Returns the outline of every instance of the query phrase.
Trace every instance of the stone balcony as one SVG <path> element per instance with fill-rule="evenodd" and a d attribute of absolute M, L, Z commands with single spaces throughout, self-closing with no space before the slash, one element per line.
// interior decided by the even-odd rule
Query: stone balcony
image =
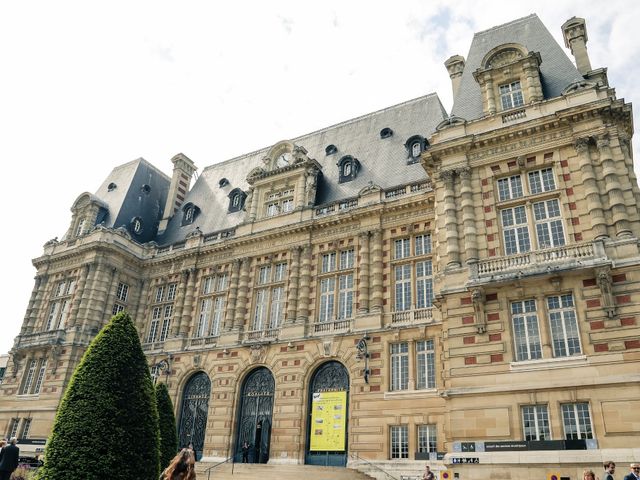
<path fill-rule="evenodd" d="M 517 254 L 481 260 L 475 264 L 470 265 L 470 278 L 468 284 L 473 286 L 493 282 L 510 281 L 528 276 L 546 274 L 568 270 L 574 270 L 611 264 L 611 260 L 607 257 L 603 242 L 597 241 L 574 244 Z"/>
<path fill-rule="evenodd" d="M 66 335 L 66 331 L 61 329 L 59 330 L 54 330 L 23 335 L 17 337 L 14 349 L 24 349 L 49 345 L 58 345 L 64 342 Z"/>
<path fill-rule="evenodd" d="M 428 308 L 415 309 L 391 312 L 390 315 L 391 325 L 393 326 L 408 325 L 422 323 L 433 323 L 433 311 L 432 306 Z"/>

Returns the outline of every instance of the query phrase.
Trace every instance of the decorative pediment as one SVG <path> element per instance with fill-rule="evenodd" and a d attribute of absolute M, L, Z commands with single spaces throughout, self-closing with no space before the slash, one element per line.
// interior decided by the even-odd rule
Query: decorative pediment
<path fill-rule="evenodd" d="M 528 54 L 528 50 L 524 46 L 517 44 L 503 44 L 493 49 L 486 54 L 481 63 L 482 69 L 492 69 L 508 65 L 516 62 L 523 58 Z"/>

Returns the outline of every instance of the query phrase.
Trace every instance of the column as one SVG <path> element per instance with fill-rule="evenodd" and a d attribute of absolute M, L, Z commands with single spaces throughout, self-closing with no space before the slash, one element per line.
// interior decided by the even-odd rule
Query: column
<path fill-rule="evenodd" d="M 287 305 L 286 324 L 295 323 L 297 315 L 298 297 L 300 278 L 300 255 L 301 247 L 294 247 L 289 250 L 290 265 L 289 272 L 289 282 L 287 294 Z"/>
<path fill-rule="evenodd" d="M 138 281 L 138 289 L 139 291 L 138 296 L 137 307 L 134 314 L 134 320 L 136 327 L 138 331 L 141 336 L 143 335 L 146 323 L 146 319 L 150 318 L 147 312 L 148 302 L 148 295 L 147 290 L 149 287 L 149 280 L 144 280 Z"/>
<path fill-rule="evenodd" d="M 185 294 L 180 326 L 180 337 L 188 337 L 191 330 L 192 322 L 192 315 L 196 284 L 197 270 L 194 268 L 190 268 L 187 272 L 188 276 L 188 280 Z"/>
<path fill-rule="evenodd" d="M 35 328 L 41 303 L 48 277 L 45 273 L 41 275 L 36 275 L 34 279 L 34 286 L 26 313 L 22 329 L 20 333 L 22 335 L 33 333 Z"/>
<path fill-rule="evenodd" d="M 461 181 L 461 199 L 463 227 L 464 244 L 467 264 L 477 263 L 478 259 L 477 234 L 475 218 L 475 211 L 473 199 L 473 192 L 471 184 L 471 168 L 467 167 L 458 171 Z"/>
<path fill-rule="evenodd" d="M 225 315 L 224 331 L 230 331 L 233 327 L 235 316 L 236 303 L 237 299 L 237 293 L 239 280 L 240 260 L 235 258 L 232 262 L 228 296 L 227 303 L 227 307 Z"/>
<path fill-rule="evenodd" d="M 311 278 L 311 245 L 305 245 L 302 250 L 301 257 L 300 293 L 299 294 L 297 314 L 297 322 L 305 324 L 309 317 L 310 288 Z"/>
<path fill-rule="evenodd" d="M 600 194 L 592 164 L 589 151 L 589 138 L 579 138 L 575 144 L 575 148 L 578 155 L 580 168 L 584 187 L 584 192 L 587 202 L 587 207 L 590 217 L 595 240 L 608 237 L 607 232 L 607 228 L 604 216 L 604 212 Z"/>
<path fill-rule="evenodd" d="M 75 327 L 78 323 L 78 316 L 82 298 L 83 298 L 89 275 L 91 268 L 89 264 L 81 265 L 79 276 L 74 295 L 73 300 L 69 314 L 69 318 L 68 327 L 70 328 Z"/>
<path fill-rule="evenodd" d="M 597 144 L 600 156 L 605 184 L 605 189 L 608 196 L 609 206 L 612 212 L 612 217 L 617 237 L 627 237 L 631 235 L 631 231 L 623 195 L 620 183 L 618 179 L 618 171 L 612 156 L 608 135 L 604 135 L 597 139 Z"/>
<path fill-rule="evenodd" d="M 105 324 L 110 320 L 113 315 L 113 306 L 115 302 L 116 297 L 117 277 L 117 270 L 114 266 L 111 270 L 111 281 L 107 289 L 107 296 L 105 301 L 105 305 L 103 321 L 102 323 Z"/>
<path fill-rule="evenodd" d="M 371 297 L 370 310 L 371 312 L 380 313 L 383 309 L 383 243 L 382 230 L 379 229 L 374 231 L 372 235 L 371 256 L 372 272 L 370 280 L 371 280 Z"/>
<path fill-rule="evenodd" d="M 189 269 L 181 270 L 181 277 L 177 288 L 177 292 L 174 303 L 173 317 L 174 321 L 171 327 L 171 337 L 179 337 L 181 334 L 181 328 L 182 312 L 183 310 L 186 286 L 189 276 Z"/>
<path fill-rule="evenodd" d="M 488 114 L 495 114 L 497 110 L 496 105 L 495 95 L 493 83 L 493 80 L 490 74 L 486 74 L 484 87 L 485 87 L 486 104 L 487 106 L 486 110 Z"/>
<path fill-rule="evenodd" d="M 241 260 L 239 277 L 238 294 L 237 296 L 235 314 L 233 324 L 233 328 L 239 328 L 244 326 L 246 316 L 249 285 L 250 261 L 247 257 Z"/>
<path fill-rule="evenodd" d="M 359 236 L 358 287 L 358 314 L 364 314 L 369 312 L 369 302 L 370 298 L 369 291 L 370 274 L 369 272 L 370 252 L 369 237 L 370 233 L 368 232 L 362 232 Z"/>
<path fill-rule="evenodd" d="M 111 280 L 112 273 L 103 259 L 99 259 L 96 263 L 91 284 L 89 291 L 88 300 L 86 306 L 86 316 L 83 324 L 85 328 L 90 328 L 90 334 L 96 333 L 102 327 L 101 323 L 104 316 L 104 310 L 107 297 L 107 290 Z"/>
<path fill-rule="evenodd" d="M 460 267 L 460 255 L 458 229 L 456 214 L 455 196 L 454 187 L 454 176 L 455 172 L 452 170 L 445 170 L 440 172 L 440 178 L 444 186 L 444 198 L 443 205 L 444 209 L 446 240 L 447 267 Z"/>

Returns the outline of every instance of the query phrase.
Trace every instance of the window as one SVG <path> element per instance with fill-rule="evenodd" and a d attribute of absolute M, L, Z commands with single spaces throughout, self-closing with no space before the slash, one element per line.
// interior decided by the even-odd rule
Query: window
<path fill-rule="evenodd" d="M 337 163 L 339 171 L 339 183 L 342 183 L 350 181 L 357 177 L 358 173 L 360 169 L 360 162 L 355 158 L 349 155 L 348 155 L 341 158 Z"/>
<path fill-rule="evenodd" d="M 220 334 L 220 330 L 224 322 L 224 316 L 225 312 L 228 283 L 228 277 L 227 273 L 221 273 L 219 274 L 206 277 L 203 281 L 202 292 L 203 297 L 200 303 L 200 313 L 197 326 L 194 335 L 195 337 L 216 336 Z"/>
<path fill-rule="evenodd" d="M 565 439 L 569 440 L 578 439 L 589 439 L 593 438 L 593 434 L 588 402 L 582 403 L 562 404 L 562 410 L 563 422 L 565 435 Z"/>
<path fill-rule="evenodd" d="M 546 248 L 565 245 L 564 231 L 560 212 L 560 208 L 558 199 L 546 200 L 548 201 L 537 202 L 533 204 L 534 217 L 538 246 L 540 248 Z"/>
<path fill-rule="evenodd" d="M 531 248 L 528 228 L 526 211 L 524 205 L 512 208 L 506 209 L 500 211 L 502 223 L 505 249 L 506 255 L 528 252 Z"/>
<path fill-rule="evenodd" d="M 436 387 L 435 380 L 435 356 L 434 341 L 431 339 L 416 342 L 416 349 L 417 381 L 416 383 L 417 389 L 427 389 Z"/>
<path fill-rule="evenodd" d="M 46 371 L 47 360 L 43 358 L 44 359 L 31 359 L 25 371 L 22 386 L 19 393 L 20 395 L 39 394 L 45 377 Z"/>
<path fill-rule="evenodd" d="M 517 175 L 509 177 L 500 179 L 497 181 L 498 189 L 499 200 L 502 201 L 518 198 L 523 196 L 522 180 L 520 175 Z"/>
<path fill-rule="evenodd" d="M 24 418 L 22 422 L 22 427 L 20 437 L 22 439 L 28 439 L 31 426 L 32 419 L 30 418 Z"/>
<path fill-rule="evenodd" d="M 318 310 L 318 323 L 330 322 L 336 320 L 344 320 L 353 318 L 354 292 L 354 249 L 349 249 L 338 252 L 331 252 L 323 255 L 321 261 L 321 274 L 326 274 L 336 272 L 338 275 L 325 276 L 320 278 L 320 294 Z"/>
<path fill-rule="evenodd" d="M 119 283 L 117 288 L 116 297 L 119 300 L 123 302 L 127 301 L 129 287 L 128 285 L 123 283 Z"/>
<path fill-rule="evenodd" d="M 418 452 L 424 453 L 431 452 L 436 452 L 437 448 L 436 425 L 417 425 L 417 437 Z"/>
<path fill-rule="evenodd" d="M 278 329 L 281 325 L 284 319 L 285 309 L 285 289 L 284 282 L 286 278 L 287 263 L 280 263 L 275 265 L 264 265 L 259 268 L 256 283 L 263 288 L 257 289 L 255 295 L 255 304 L 253 320 L 251 331 L 261 331 Z"/>
<path fill-rule="evenodd" d="M 406 141 L 404 146 L 407 151 L 408 164 L 416 163 L 420 158 L 421 154 L 426 150 L 428 143 L 424 137 L 420 135 L 413 135 Z"/>
<path fill-rule="evenodd" d="M 112 315 L 116 315 L 121 312 L 125 310 L 125 306 L 121 305 L 122 304 L 115 303 L 112 309 Z"/>
<path fill-rule="evenodd" d="M 136 217 L 131 220 L 131 230 L 134 234 L 139 235 L 143 232 L 143 222 L 142 218 L 138 217 Z"/>
<path fill-rule="evenodd" d="M 294 189 L 287 189 L 282 191 L 271 193 L 267 196 L 266 212 L 266 216 L 269 217 L 287 213 L 294 209 Z"/>
<path fill-rule="evenodd" d="M 83 218 L 84 219 L 80 219 L 77 225 L 76 231 L 75 234 L 76 237 L 82 236 L 85 232 L 84 229 L 85 223 L 85 219 Z"/>
<path fill-rule="evenodd" d="M 32 384 L 34 378 L 36 367 L 37 361 L 33 358 L 29 363 L 28 367 L 26 371 L 22 387 L 20 394 L 26 394 L 30 393 Z"/>
<path fill-rule="evenodd" d="M 325 154 L 328 155 L 326 156 L 335 154 L 337 152 L 337 148 L 335 145 L 331 144 L 325 148 Z"/>
<path fill-rule="evenodd" d="M 44 327 L 44 331 L 64 329 L 66 321 L 71 305 L 71 301 L 75 288 L 75 279 L 68 279 L 57 282 L 53 290 L 49 307 L 48 313 Z"/>
<path fill-rule="evenodd" d="M 535 300 L 526 300 L 511 303 L 511 308 L 515 346 L 516 361 L 532 360 L 542 358 L 541 344 Z"/>
<path fill-rule="evenodd" d="M 520 82 L 516 81 L 508 84 L 500 85 L 499 88 L 502 106 L 503 111 L 504 110 L 524 105 L 524 101 Z"/>
<path fill-rule="evenodd" d="M 244 206 L 244 204 L 247 194 L 239 188 L 235 188 L 228 194 L 229 202 L 228 213 L 236 212 L 241 211 Z"/>
<path fill-rule="evenodd" d="M 18 427 L 20 422 L 20 418 L 12 418 L 9 425 L 9 433 L 8 437 L 9 439 L 15 437 L 17 437 Z"/>
<path fill-rule="evenodd" d="M 548 297 L 547 302 L 548 312 L 551 332 L 554 357 L 562 357 L 581 354 L 581 349 L 575 307 L 573 297 L 570 293 L 565 295 Z"/>
<path fill-rule="evenodd" d="M 415 158 L 420 156 L 422 149 L 420 142 L 417 142 L 417 141 L 413 143 L 411 147 L 411 156 Z"/>
<path fill-rule="evenodd" d="M 555 181 L 552 168 L 545 168 L 545 169 L 534 171 L 528 173 L 529 185 L 529 189 L 531 194 L 535 194 L 555 190 Z"/>
<path fill-rule="evenodd" d="M 173 315 L 174 302 L 177 289 L 177 282 L 156 287 L 155 291 L 154 304 L 152 307 L 152 315 L 149 330 L 147 336 L 147 343 L 160 342 L 165 341 L 169 334 Z"/>
<path fill-rule="evenodd" d="M 0 367 L 0 385 L 2 384 L 4 376 L 6 372 L 6 367 Z"/>
<path fill-rule="evenodd" d="M 394 391 L 404 390 L 408 389 L 408 382 L 409 352 L 408 343 L 404 342 L 402 343 L 391 344 L 391 390 Z"/>
<path fill-rule="evenodd" d="M 183 226 L 187 225 L 192 224 L 200 211 L 199 207 L 198 207 L 191 202 L 189 202 L 182 207 L 183 215 L 181 225 Z"/>
<path fill-rule="evenodd" d="M 393 271 L 394 277 L 394 311 L 398 312 L 411 310 L 415 308 L 422 309 L 432 307 L 433 298 L 432 259 L 413 259 L 410 252 L 414 251 L 416 257 L 432 254 L 431 234 L 424 234 L 409 238 L 398 239 L 394 241 L 394 260 L 412 259 L 412 262 L 406 263 L 394 262 Z"/>
<path fill-rule="evenodd" d="M 529 441 L 542 441 L 551 439 L 548 411 L 546 405 L 528 405 L 522 407 L 522 416 L 524 440 Z"/>
<path fill-rule="evenodd" d="M 33 389 L 32 394 L 39 394 L 45 377 L 46 372 L 47 360 L 45 359 L 41 359 L 37 377 Z"/>
<path fill-rule="evenodd" d="M 390 439 L 391 459 L 408 459 L 408 426 L 404 425 L 390 426 Z"/>
<path fill-rule="evenodd" d="M 393 130 L 387 126 L 380 131 L 380 137 L 381 139 L 390 138 L 393 134 Z"/>

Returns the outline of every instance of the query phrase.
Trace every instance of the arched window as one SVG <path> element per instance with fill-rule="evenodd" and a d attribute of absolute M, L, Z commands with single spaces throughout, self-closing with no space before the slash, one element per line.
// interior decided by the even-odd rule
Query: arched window
<path fill-rule="evenodd" d="M 427 140 L 423 136 L 419 135 L 412 135 L 405 143 L 405 147 L 407 151 L 407 156 L 408 160 L 407 163 L 413 163 L 418 162 L 421 155 L 427 148 L 428 144 Z"/>
<path fill-rule="evenodd" d="M 393 130 L 387 126 L 380 131 L 380 138 L 383 139 L 390 138 L 393 134 Z"/>
<path fill-rule="evenodd" d="M 234 212 L 241 211 L 244 206 L 244 204 L 247 194 L 239 188 L 235 188 L 229 193 L 228 197 L 230 201 L 229 202 L 228 212 L 230 213 Z"/>
<path fill-rule="evenodd" d="M 326 156 L 335 154 L 337 152 L 337 148 L 335 145 L 331 144 L 325 148 L 325 154 L 328 155 Z"/>
<path fill-rule="evenodd" d="M 142 218 L 138 217 L 134 217 L 131 221 L 130 224 L 131 230 L 133 234 L 140 235 L 143 231 L 143 222 Z"/>
<path fill-rule="evenodd" d="M 360 166 L 360 164 L 358 160 L 350 155 L 348 155 L 343 157 L 338 161 L 337 165 L 339 169 L 339 183 L 347 182 L 353 180 L 357 176 Z"/>
<path fill-rule="evenodd" d="M 187 202 L 182 208 L 183 213 L 182 222 L 182 226 L 192 224 L 199 213 L 201 209 L 191 202 Z"/>

